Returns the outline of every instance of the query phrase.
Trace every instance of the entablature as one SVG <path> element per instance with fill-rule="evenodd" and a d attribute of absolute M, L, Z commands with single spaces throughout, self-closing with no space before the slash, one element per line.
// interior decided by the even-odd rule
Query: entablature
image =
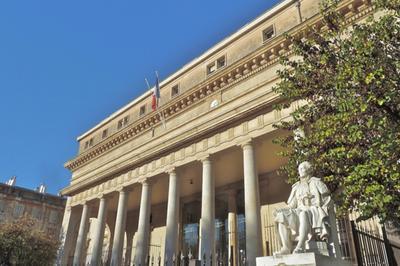
<path fill-rule="evenodd" d="M 194 142 L 183 146 L 175 150 L 136 166 L 116 174 L 106 179 L 98 180 L 95 175 L 90 178 L 85 178 L 76 183 L 62 190 L 62 194 L 72 196 L 71 201 L 72 206 L 81 204 L 82 202 L 91 200 L 98 197 L 98 195 L 112 193 L 118 188 L 139 185 L 142 180 L 151 179 L 167 172 L 173 167 L 179 167 L 192 162 L 201 160 L 205 155 L 214 153 L 234 147 L 240 146 L 243 142 L 269 133 L 278 129 L 273 127 L 273 123 L 278 119 L 287 119 L 295 106 L 278 112 L 274 111 L 258 115 L 250 119 L 219 132 L 205 137 Z"/>

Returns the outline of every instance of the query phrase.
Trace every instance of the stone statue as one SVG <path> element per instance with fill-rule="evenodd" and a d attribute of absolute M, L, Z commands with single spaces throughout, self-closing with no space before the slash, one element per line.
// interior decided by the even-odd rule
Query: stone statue
<path fill-rule="evenodd" d="M 331 208 L 331 201 L 330 192 L 325 184 L 318 178 L 311 176 L 311 164 L 306 161 L 299 165 L 298 169 L 300 180 L 293 185 L 287 204 L 288 208 L 277 209 L 274 214 L 275 223 L 276 223 L 282 247 L 280 251 L 275 253 L 275 255 L 283 255 L 292 253 L 301 253 L 305 252 L 305 247 L 306 241 L 312 238 L 327 241 L 329 232 L 329 208 Z M 293 243 L 296 239 L 298 241 L 296 246 L 293 251 Z"/>

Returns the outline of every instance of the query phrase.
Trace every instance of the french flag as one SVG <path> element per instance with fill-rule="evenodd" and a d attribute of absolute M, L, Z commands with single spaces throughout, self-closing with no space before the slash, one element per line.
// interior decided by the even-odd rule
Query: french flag
<path fill-rule="evenodd" d="M 160 97 L 160 93 L 159 80 L 157 72 L 156 74 L 156 83 L 153 91 L 152 98 L 152 109 L 154 112 L 157 108 L 159 104 Z"/>

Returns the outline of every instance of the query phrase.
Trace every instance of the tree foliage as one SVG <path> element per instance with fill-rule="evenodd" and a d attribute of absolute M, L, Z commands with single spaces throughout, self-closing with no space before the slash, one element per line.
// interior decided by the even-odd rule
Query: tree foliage
<path fill-rule="evenodd" d="M 349 25 L 337 11 L 337 4 L 333 2 L 324 2 L 321 6 L 323 27 L 309 27 L 306 32 L 306 37 L 287 36 L 293 47 L 295 58 L 282 57 L 284 69 L 278 73 L 282 81 L 273 89 L 282 96 L 283 104 L 276 105 L 278 109 L 285 108 L 297 100 L 302 103 L 298 109 L 291 114 L 292 119 L 278 123 L 277 128 L 292 131 L 299 128 L 304 130 L 305 136 L 295 141 L 292 135 L 277 141 L 286 148 L 283 155 L 288 157 L 289 161 L 283 168 L 292 183 L 297 179 L 297 164 L 306 159 L 314 165 L 314 174 L 325 181 L 333 192 L 341 214 L 350 211 L 358 211 L 362 220 L 376 215 L 383 221 L 400 221 L 400 0 L 377 0 L 372 2 L 377 10 L 384 11 L 380 17 L 370 17 L 365 21 Z"/>
<path fill-rule="evenodd" d="M 11 265 L 23 265 L 38 266 L 53 265 L 56 258 L 57 251 L 59 244 L 57 239 L 48 235 L 41 231 L 34 229 L 35 220 L 25 217 L 9 223 L 0 224 L 0 265 L 8 266 Z"/>

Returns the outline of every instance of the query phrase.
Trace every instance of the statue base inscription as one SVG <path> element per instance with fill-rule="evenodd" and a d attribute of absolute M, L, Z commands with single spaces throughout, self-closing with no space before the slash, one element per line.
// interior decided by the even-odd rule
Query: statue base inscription
<path fill-rule="evenodd" d="M 348 266 L 352 265 L 349 262 L 339 259 L 331 257 L 313 253 L 297 253 L 299 254 L 280 255 L 264 257 L 260 257 L 256 258 L 256 265 L 259 266 Z"/>

